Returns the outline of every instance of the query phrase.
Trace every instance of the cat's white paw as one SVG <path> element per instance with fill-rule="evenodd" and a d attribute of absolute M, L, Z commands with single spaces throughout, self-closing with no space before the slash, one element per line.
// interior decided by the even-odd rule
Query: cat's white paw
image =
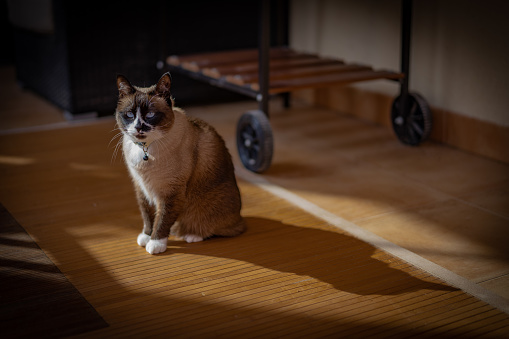
<path fill-rule="evenodd" d="M 150 236 L 142 232 L 142 233 L 139 234 L 137 240 L 138 245 L 142 247 L 145 247 L 150 240 Z"/>
<path fill-rule="evenodd" d="M 156 254 L 165 252 L 167 248 L 167 243 L 168 239 L 166 237 L 165 239 L 153 240 L 151 239 L 146 245 L 146 251 L 151 254 Z"/>
<path fill-rule="evenodd" d="M 189 234 L 184 236 L 184 240 L 188 243 L 191 243 L 203 241 L 203 237 L 196 235 Z"/>

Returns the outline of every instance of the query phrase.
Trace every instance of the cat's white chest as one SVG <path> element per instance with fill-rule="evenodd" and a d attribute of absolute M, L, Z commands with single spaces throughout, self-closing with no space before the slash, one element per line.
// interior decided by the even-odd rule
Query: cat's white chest
<path fill-rule="evenodd" d="M 124 146 L 124 156 L 128 166 L 138 167 L 141 163 L 142 165 L 143 157 L 145 154 L 141 148 L 137 145 L 132 142 L 127 142 Z"/>
<path fill-rule="evenodd" d="M 130 166 L 137 167 L 144 164 L 145 160 L 143 158 L 145 154 L 145 153 L 142 148 L 134 143 L 134 142 L 127 140 L 128 141 L 124 141 L 124 156 L 126 161 L 129 167 Z"/>
<path fill-rule="evenodd" d="M 152 205 L 156 205 L 159 198 L 158 190 L 157 189 L 160 185 L 157 184 L 157 175 L 153 174 L 158 172 L 156 164 L 152 161 L 155 159 L 144 160 L 145 153 L 141 147 L 130 141 L 124 141 L 124 155 L 127 166 L 132 178 L 140 188 L 147 199 Z"/>

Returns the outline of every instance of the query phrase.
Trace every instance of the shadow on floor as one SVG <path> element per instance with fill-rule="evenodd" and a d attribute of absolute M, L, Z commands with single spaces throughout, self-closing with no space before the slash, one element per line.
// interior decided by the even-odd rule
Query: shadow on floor
<path fill-rule="evenodd" d="M 410 275 L 416 269 L 403 262 L 375 249 L 370 245 L 347 235 L 318 229 L 293 226 L 269 219 L 249 216 L 246 220 L 249 229 L 242 235 L 233 239 L 223 238 L 213 238 L 201 243 L 183 245 L 179 241 L 177 249 L 169 249 L 164 255 L 171 255 L 175 253 L 183 253 L 226 258 L 247 262 L 276 271 L 297 274 L 304 280 L 312 278 L 331 285 L 338 290 L 361 295 L 393 295 L 422 290 L 454 291 L 455 289 L 446 285 L 432 282 Z"/>

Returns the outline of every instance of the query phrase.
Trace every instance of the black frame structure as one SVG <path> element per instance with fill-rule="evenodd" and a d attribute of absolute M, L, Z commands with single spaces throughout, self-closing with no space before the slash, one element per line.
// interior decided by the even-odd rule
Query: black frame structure
<path fill-rule="evenodd" d="M 268 121 L 269 115 L 269 102 L 271 94 L 269 67 L 271 55 L 271 0 L 260 0 L 258 36 L 258 88 L 240 85 L 227 80 L 227 77 L 212 77 L 202 72 L 190 70 L 180 66 L 168 64 L 169 70 L 185 74 L 192 78 L 254 98 L 259 102 L 259 113 L 245 112 L 249 116 L 242 120 L 242 131 L 237 131 L 237 142 L 243 163 L 247 168 L 255 172 L 262 172 L 270 166 L 273 145 L 260 139 L 257 135 L 273 135 Z M 400 82 L 400 94 L 394 101 L 391 114 L 392 124 L 396 135 L 401 142 L 408 145 L 417 145 L 429 136 L 431 128 L 431 113 L 428 105 L 424 99 L 416 93 L 410 93 L 409 89 L 410 67 L 410 55 L 412 20 L 412 0 L 401 0 L 401 45 L 400 49 L 401 61 L 401 72 L 396 76 L 381 75 L 380 77 L 364 78 L 360 77 L 350 82 L 374 79 L 386 79 Z M 286 105 L 287 107 L 289 94 L 285 88 L 278 93 L 284 95 Z M 263 166 L 250 166 L 249 163 L 263 163 Z M 257 140 L 256 150 L 253 146 L 253 140 Z M 269 136 L 270 143 L 272 143 L 272 136 Z M 254 132 L 244 133 L 248 130 Z M 245 133 L 245 139 L 241 134 Z M 255 154 L 249 156 L 245 154 Z M 279 91 L 271 91 L 275 93 Z M 263 117 L 263 121 L 259 120 Z"/>

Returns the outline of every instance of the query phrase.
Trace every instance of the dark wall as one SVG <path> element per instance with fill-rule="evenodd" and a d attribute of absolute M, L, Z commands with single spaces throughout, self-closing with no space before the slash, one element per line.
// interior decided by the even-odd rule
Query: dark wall
<path fill-rule="evenodd" d="M 2 47 L 0 53 L 0 66 L 11 65 L 15 62 L 14 43 L 13 30 L 12 26 L 9 21 L 8 15 L 8 11 L 7 0 L 0 0 L 0 41 L 2 41 Z"/>
<path fill-rule="evenodd" d="M 163 60 L 170 55 L 176 55 L 241 48 L 257 48 L 258 6 L 258 1 L 254 0 L 242 1 L 229 1 L 178 1 L 164 2 L 164 17 L 161 21 L 163 25 L 162 44 L 162 52 Z M 212 87 L 179 74 L 172 74 L 172 94 L 176 100 L 176 104 L 183 106 L 217 101 L 236 100 L 243 97 L 227 91 Z"/>
<path fill-rule="evenodd" d="M 69 112 L 76 114 L 94 111 L 109 114 L 115 109 L 117 91 L 115 82 L 116 74 L 124 74 L 134 85 L 147 86 L 156 82 L 165 70 L 156 68 L 157 62 L 165 60 L 170 55 L 243 48 L 256 48 L 258 43 L 258 24 L 259 4 L 258 0 L 182 1 L 148 0 L 143 2 L 128 0 L 100 1 L 96 0 L 76 1 L 53 0 L 54 32 L 43 34 L 15 28 L 16 63 L 18 78 L 24 85 L 34 90 Z M 236 99 L 236 95 L 192 80 L 179 75 L 174 75 L 172 92 L 179 104 L 188 105 L 201 102 Z M 283 40 L 287 39 L 287 1 L 275 2 L 274 13 L 284 13 L 273 17 L 274 27 L 284 27 Z M 278 33 L 274 28 L 274 40 Z M 276 11 L 277 6 L 283 9 Z"/>

